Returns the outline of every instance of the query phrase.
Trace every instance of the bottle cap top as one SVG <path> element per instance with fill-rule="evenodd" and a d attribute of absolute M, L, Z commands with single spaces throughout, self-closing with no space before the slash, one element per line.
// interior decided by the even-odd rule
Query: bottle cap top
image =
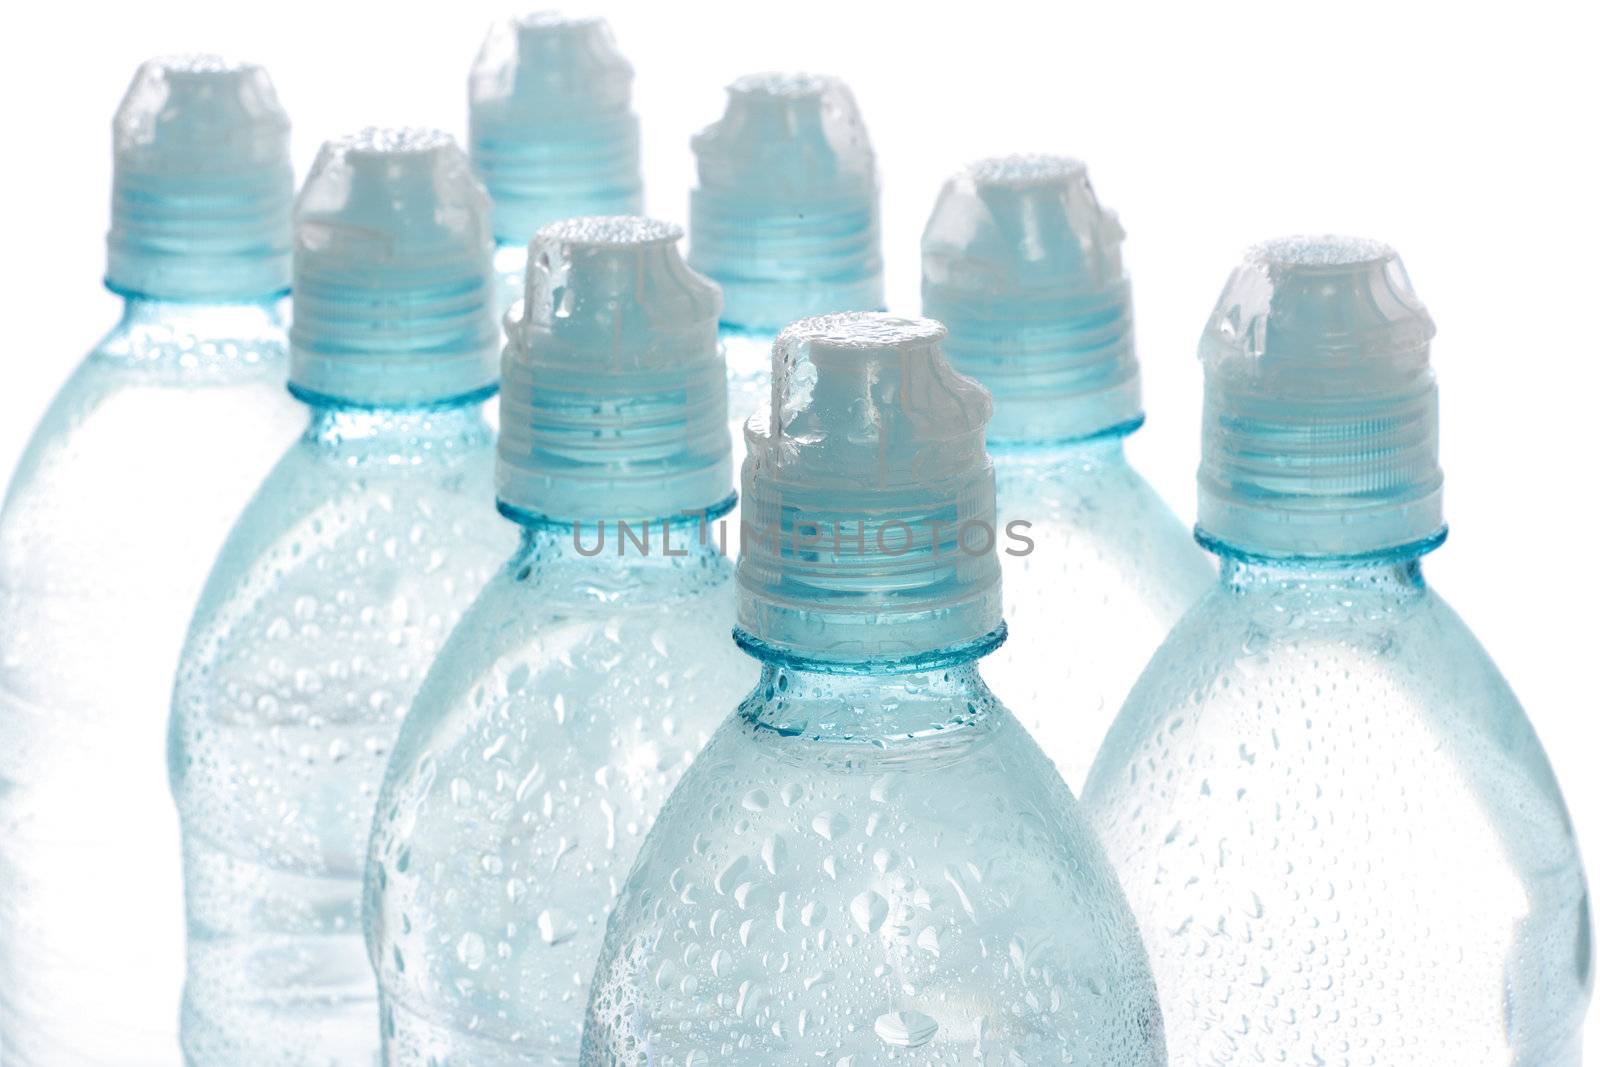
<path fill-rule="evenodd" d="M 1082 163 L 1065 157 L 1027 155 L 985 159 L 946 182 L 923 234 L 923 312 L 944 322 L 951 333 L 945 347 L 957 369 L 980 380 L 995 396 L 996 416 L 988 432 L 995 441 L 1041 441 L 1080 438 L 1136 423 L 1141 414 L 1139 372 L 1134 348 L 1129 286 L 1121 261 L 1122 228 L 1115 214 L 1099 204 Z"/>
<path fill-rule="evenodd" d="M 568 219 L 547 226 L 535 236 L 530 255 L 525 300 L 513 310 L 504 363 L 498 474 L 498 495 L 505 508 L 561 521 L 657 519 L 712 509 L 732 496 L 725 365 L 716 336 L 721 297 L 715 285 L 687 267 L 677 249 L 683 232 L 674 225 L 646 218 L 618 216 Z"/>
<path fill-rule="evenodd" d="M 114 118 L 112 221 L 108 237 L 107 285 L 115 291 L 169 300 L 239 300 L 271 296 L 288 289 L 293 175 L 289 159 L 289 123 L 263 68 L 204 54 L 153 58 L 140 66 Z"/>
<path fill-rule="evenodd" d="M 812 660 L 911 659 L 977 641 L 997 632 L 1001 623 L 993 467 L 983 443 L 992 404 L 983 387 L 953 371 L 940 349 L 946 331 L 937 321 L 851 312 L 798 321 L 782 331 L 775 347 L 771 410 L 755 414 L 747 427 L 738 583 L 740 631 L 761 644 Z"/>
<path fill-rule="evenodd" d="M 766 332 L 802 316 L 834 311 L 875 309 L 883 306 L 882 260 L 875 158 L 853 95 L 839 79 L 811 74 L 764 73 L 741 78 L 728 87 L 728 106 L 722 118 L 692 138 L 699 180 L 690 200 L 690 264 L 722 284 L 725 296 L 724 323 Z"/>
<path fill-rule="evenodd" d="M 540 226 L 565 217 L 639 212 L 642 201 L 638 121 L 631 109 L 632 67 L 620 53 L 604 19 L 541 12 L 495 22 L 484 41 L 469 78 L 470 156 L 494 203 L 494 234 L 503 242 L 526 245 Z"/>
<path fill-rule="evenodd" d="M 1428 357 L 1434 327 L 1394 250 L 1376 241 L 1319 235 L 1279 239 L 1255 246 L 1233 272 L 1201 339 L 1205 386 L 1198 525 L 1201 538 L 1250 554 L 1271 557 L 1360 557 L 1427 541 L 1443 534 L 1437 390 Z"/>
<path fill-rule="evenodd" d="M 300 394 L 344 403 L 387 406 L 437 403 L 492 389 L 498 376 L 497 351 L 499 341 L 487 196 L 473 177 L 466 157 L 446 133 L 423 129 L 370 129 L 324 144 L 295 205 L 294 281 L 290 384 Z"/>

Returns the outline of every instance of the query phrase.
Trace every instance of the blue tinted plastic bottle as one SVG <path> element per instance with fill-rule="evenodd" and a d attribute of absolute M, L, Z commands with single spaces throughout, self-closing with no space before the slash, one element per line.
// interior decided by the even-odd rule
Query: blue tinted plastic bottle
<path fill-rule="evenodd" d="M 725 115 L 693 138 L 698 180 L 689 201 L 690 264 L 723 288 L 722 331 L 729 373 L 729 410 L 736 468 L 743 460 L 745 421 L 769 402 L 772 344 L 779 330 L 798 318 L 832 312 L 874 310 L 884 307 L 876 160 L 855 100 L 847 86 L 836 78 L 804 73 L 762 73 L 743 77 L 730 84 Z"/>
<path fill-rule="evenodd" d="M 1260 245 L 1234 273 L 1202 339 L 1206 386 L 1198 535 L 1223 561 L 1221 580 L 1178 624 L 1136 685 L 1090 773 L 1084 799 L 1139 917 L 1160 988 L 1174 1062 L 1194 1065 L 1238 1062 L 1575 1067 L 1593 970 L 1586 884 L 1568 815 L 1544 753 L 1516 698 L 1468 629 L 1423 581 L 1420 558 L 1443 541 L 1436 390 L 1428 359 L 1433 326 L 1393 251 L 1372 241 L 1301 237 Z"/>
<path fill-rule="evenodd" d="M 367 888 L 367 941 L 382 990 L 384 1060 L 391 1065 L 571 1064 L 576 1061 L 589 978 L 611 904 L 659 807 L 725 712 L 754 683 L 755 667 L 726 640 L 733 624 L 732 565 L 703 530 L 732 504 L 724 365 L 715 340 L 719 292 L 679 257 L 677 227 L 640 218 L 612 217 L 554 223 L 536 237 L 523 312 L 511 325 L 502 398 L 498 493 L 501 510 L 522 533 L 522 545 L 480 596 L 430 672 L 391 762 L 374 824 Z"/>
<path fill-rule="evenodd" d="M 141 67 L 115 119 L 112 214 L 106 284 L 126 300 L 121 319 L 65 384 L 28 444 L 0 515 L 0 1059 L 9 1067 L 174 1064 L 182 968 L 182 896 L 178 840 L 165 785 L 164 720 L 185 624 L 227 525 L 294 434 L 299 419 L 283 388 L 287 355 L 280 306 L 289 281 L 291 176 L 287 122 L 264 70 L 203 55 L 154 60 Z"/>
<path fill-rule="evenodd" d="M 310 422 L 239 519 L 214 569 L 193 623 L 172 700 L 171 783 L 182 821 L 188 914 L 188 968 L 181 1036 L 190 1065 L 366 1067 L 376 1059 L 379 1017 L 358 920 L 366 844 L 382 769 L 423 674 L 471 598 L 514 544 L 490 508 L 493 436 L 482 409 L 497 380 L 497 327 L 487 200 L 454 142 L 435 132 L 370 130 L 325 146 L 296 204 L 291 388 L 310 408 Z"/>
<path fill-rule="evenodd" d="M 469 148 L 473 164 L 492 199 L 501 312 L 522 297 L 529 242 L 541 226 L 571 216 L 636 214 L 643 209 L 638 120 L 631 109 L 632 67 L 619 52 L 607 23 L 602 18 L 541 12 L 495 22 L 483 43 L 469 78 Z"/>
<path fill-rule="evenodd" d="M 1081 162 L 1059 157 L 1020 156 L 979 161 L 946 183 L 923 237 L 923 309 L 951 331 L 946 346 L 955 367 L 989 387 L 997 409 L 987 435 L 995 465 L 1011 638 L 985 664 L 985 677 L 1016 711 L 1073 789 L 1079 789 L 1107 728 L 1149 657 L 1180 615 L 1215 579 L 1210 564 L 1191 536 L 1126 458 L 1122 441 L 1143 423 L 1128 279 L 1121 263 L 1122 229 L 1115 214 L 1100 206 Z"/>
<path fill-rule="evenodd" d="M 983 445 L 990 399 L 942 358 L 938 323 L 866 313 L 796 322 L 778 338 L 773 412 L 752 419 L 743 478 L 746 521 L 763 534 L 741 543 L 737 641 L 761 663 L 762 677 L 688 770 L 647 839 L 608 926 L 588 1006 L 584 1065 L 1037 1064 L 1155 1065 L 1165 1063 L 1156 995 L 1132 919 L 1110 867 L 1058 774 L 1028 734 L 986 687 L 975 664 L 1002 640 L 999 563 L 980 532 L 994 523 L 993 473 Z M 700 705 L 714 696 L 697 684 L 683 698 Z"/>

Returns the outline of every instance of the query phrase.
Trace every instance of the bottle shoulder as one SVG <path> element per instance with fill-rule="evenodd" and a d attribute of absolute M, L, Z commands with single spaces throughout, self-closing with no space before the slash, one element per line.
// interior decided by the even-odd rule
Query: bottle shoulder
<path fill-rule="evenodd" d="M 172 305 L 131 309 L 91 347 L 79 370 L 107 382 L 189 388 L 232 385 L 265 378 L 282 384 L 287 377 L 288 349 L 287 329 L 277 309 L 266 305 L 211 306 Z"/>
<path fill-rule="evenodd" d="M 343 684 L 360 689 L 398 683 L 408 697 L 426 664 L 418 648 L 437 649 L 472 598 L 516 545 L 516 530 L 493 510 L 492 468 L 487 454 L 452 471 L 433 466 L 382 466 L 369 469 L 330 461 L 301 439 L 286 452 L 239 515 L 216 560 L 196 608 L 182 660 L 175 706 L 181 714 L 235 714 L 209 691 L 239 684 L 243 675 L 264 688 L 293 681 L 278 676 L 314 662 L 338 675 L 361 669 L 373 676 L 358 686 L 348 677 Z M 322 663 L 329 648 L 352 661 L 341 665 Z M 404 668 L 395 680 L 378 676 Z M 405 671 L 415 675 L 408 687 L 403 684 Z"/>
<path fill-rule="evenodd" d="M 1239 791 L 1244 806 L 1276 803 L 1278 782 L 1320 781 L 1333 789 L 1341 781 L 1365 780 L 1373 766 L 1393 764 L 1391 773 L 1420 782 L 1447 782 L 1490 805 L 1515 807 L 1559 838 L 1571 832 L 1563 800 L 1536 732 L 1508 684 L 1462 620 L 1431 588 L 1303 588 L 1294 584 L 1243 594 L 1221 582 L 1184 616 L 1152 658 L 1111 728 L 1084 789 L 1097 820 L 1170 775 L 1158 791 L 1174 803 L 1188 788 Z"/>
<path fill-rule="evenodd" d="M 727 581 L 685 583 L 682 595 L 659 600 L 613 599 L 542 586 L 524 571 L 527 553 L 519 553 L 491 581 L 435 661 L 404 722 L 379 796 L 368 856 L 383 888 L 370 896 L 366 923 L 369 948 L 383 989 L 434 1018 L 461 1024 L 476 1017 L 472 999 L 438 983 L 419 983 L 417 975 L 472 968 L 476 980 L 516 991 L 516 1010 L 484 1026 L 482 1033 L 510 1046 L 572 1023 L 573 1006 L 551 1002 L 551 991 L 591 964 L 612 899 L 663 802 L 714 731 L 755 682 L 758 668 L 732 643 L 732 589 Z M 478 961 L 476 941 L 464 957 L 456 945 L 414 935 L 418 922 L 452 929 L 525 932 L 497 943 Z"/>
<path fill-rule="evenodd" d="M 1045 982 L 1035 993 L 1062 1006 L 1059 1012 L 1024 1013 L 995 1048 L 1054 1063 L 1064 1050 L 1091 1063 L 1160 1063 L 1148 1036 L 1160 1032 L 1153 985 L 1137 931 L 1108 862 L 1053 768 L 1010 714 L 998 708 L 967 728 L 984 730 L 984 741 L 945 749 L 934 739 L 920 739 L 916 757 L 887 745 L 808 739 L 806 731 L 788 734 L 742 715 L 724 723 L 668 801 L 641 853 L 609 926 L 592 992 L 587 1039 L 600 1048 L 619 1048 L 627 1030 L 643 1027 L 661 1049 L 682 1052 L 716 1033 L 763 1050 L 775 1061 L 857 1056 L 874 1063 L 884 1047 L 909 1042 L 906 1028 L 975 1032 L 977 1005 L 994 1002 L 1035 1003 L 1020 990 L 1031 974 Z M 795 1035 L 761 1014 L 727 1010 L 737 999 L 739 976 L 753 969 L 766 974 L 768 1001 L 811 1004 L 811 1029 Z M 853 976 L 847 997 L 816 999 L 806 978 L 820 968 Z M 652 943 L 654 959 L 693 982 L 655 983 L 629 966 Z M 762 970 L 762 961 L 787 955 L 808 964 L 788 972 Z M 905 963 L 888 974 L 881 964 L 884 943 L 898 946 Z M 728 908 L 757 918 L 752 925 L 715 919 Z M 606 1010 L 617 1003 L 631 1005 L 625 1019 Z"/>
<path fill-rule="evenodd" d="M 407 720 L 390 769 L 395 779 L 426 773 L 423 766 L 457 765 L 467 775 L 494 771 L 476 755 L 496 743 L 511 767 L 592 758 L 596 769 L 614 752 L 645 744 L 692 754 L 754 684 L 759 670 L 732 642 L 734 609 L 731 567 L 719 557 L 706 566 L 687 563 L 641 582 L 637 569 L 593 567 L 591 561 L 542 560 L 525 544 L 489 579 L 430 669 Z M 611 738 L 601 748 L 585 747 L 583 738 Z"/>
<path fill-rule="evenodd" d="M 86 364 L 64 385 L 32 434 L 12 476 L 0 517 L 0 563 L 9 581 L 26 581 L 26 572 L 54 571 L 54 581 L 76 585 L 71 568 L 122 569 L 119 562 L 164 557 L 177 549 L 173 531 L 186 530 L 185 552 L 212 553 L 245 500 L 304 423 L 304 415 L 274 375 L 199 392 L 182 388 L 146 387 Z"/>
<path fill-rule="evenodd" d="M 1003 454 L 996 459 L 998 550 L 1008 581 L 1007 598 L 1060 597 L 1064 583 L 1072 583 L 1091 595 L 1101 589 L 1119 596 L 1134 594 L 1177 609 L 1191 603 L 1216 581 L 1214 563 L 1151 485 L 1123 460 L 1083 463 L 1069 458 L 1050 462 L 1009 459 Z"/>
<path fill-rule="evenodd" d="M 1002 448 L 994 453 L 998 510 L 1002 523 L 1014 519 L 1028 520 L 1036 526 L 1056 526 L 1080 533 L 1108 538 L 1134 535 L 1150 543 L 1183 548 L 1189 557 L 1202 560 L 1205 554 L 1194 544 L 1192 535 L 1150 483 L 1117 450 L 1112 452 L 1071 449 L 1016 451 Z"/>
<path fill-rule="evenodd" d="M 1291 582 L 1243 591 L 1223 581 L 1214 585 L 1180 618 L 1152 658 L 1129 701 L 1130 709 L 1194 703 L 1194 698 L 1241 699 L 1237 694 L 1282 689 L 1287 699 L 1298 687 L 1326 684 L 1319 698 L 1330 705 L 1358 698 L 1340 687 L 1345 680 L 1371 679 L 1414 699 L 1426 710 L 1448 704 L 1516 706 L 1516 700 L 1486 652 L 1460 618 L 1431 587 L 1361 586 L 1337 583 L 1315 585 Z"/>

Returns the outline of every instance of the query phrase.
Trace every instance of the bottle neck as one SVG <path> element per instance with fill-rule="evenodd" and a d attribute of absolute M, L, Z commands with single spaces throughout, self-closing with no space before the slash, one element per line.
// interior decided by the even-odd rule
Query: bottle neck
<path fill-rule="evenodd" d="M 1414 546 L 1371 558 L 1300 558 L 1289 560 L 1268 560 L 1231 553 L 1225 546 L 1209 545 L 1220 558 L 1219 582 L 1224 589 L 1238 596 L 1264 595 L 1275 596 L 1290 592 L 1312 595 L 1322 592 L 1332 592 L 1344 595 L 1354 592 L 1377 596 L 1412 597 L 1426 589 L 1422 571 L 1421 557 L 1429 549 Z"/>
<path fill-rule="evenodd" d="M 739 712 L 752 726 L 779 736 L 817 742 L 862 744 L 877 749 L 934 741 L 954 741 L 983 731 L 992 724 L 1002 707 L 979 674 L 976 657 L 972 657 L 929 670 L 839 671 L 805 667 L 774 659 L 765 659 L 760 682 Z"/>
<path fill-rule="evenodd" d="M 282 296 L 226 302 L 168 301 L 142 296 L 127 296 L 117 325 L 99 347 L 99 355 L 145 366 L 158 366 L 177 372 L 202 376 L 231 373 L 234 369 L 281 363 L 286 357 L 286 301 Z"/>
<path fill-rule="evenodd" d="M 1125 439 L 1142 424 L 1142 418 L 1087 437 L 1063 440 L 990 440 L 986 447 L 998 468 L 1013 467 L 1045 468 L 1050 467 L 1074 467 L 1095 468 L 1126 463 Z"/>
<path fill-rule="evenodd" d="M 446 462 L 493 447 L 494 433 L 487 420 L 484 397 L 478 396 L 430 406 L 393 407 L 344 405 L 321 401 L 308 401 L 310 422 L 302 440 L 316 450 L 353 463 L 379 462 L 390 466 L 416 466 L 431 462 Z"/>

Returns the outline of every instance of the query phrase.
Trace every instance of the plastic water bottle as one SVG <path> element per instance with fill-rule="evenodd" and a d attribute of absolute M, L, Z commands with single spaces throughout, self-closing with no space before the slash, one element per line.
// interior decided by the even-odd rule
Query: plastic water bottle
<path fill-rule="evenodd" d="M 716 340 L 719 292 L 680 258 L 678 228 L 638 217 L 574 219 L 548 226 L 536 237 L 523 310 L 514 314 L 506 356 L 498 472 L 499 506 L 523 536 L 521 546 L 479 597 L 430 672 L 390 764 L 375 821 L 367 883 L 367 943 L 382 991 L 384 1061 L 398 1065 L 573 1064 L 577 1059 L 586 993 L 610 906 L 661 803 L 731 705 L 751 689 L 758 672 L 726 639 L 733 624 L 732 566 L 707 531 L 732 502 L 724 365 Z"/>
<path fill-rule="evenodd" d="M 782 332 L 775 357 L 775 410 L 752 419 L 743 482 L 747 520 L 762 536 L 744 540 L 738 567 L 738 644 L 762 663 L 761 681 L 717 731 L 661 812 L 610 920 L 588 1004 L 584 1065 L 1001 1064 L 1159 1065 L 1165 1062 L 1156 993 L 1132 917 L 1107 861 L 1050 760 L 980 679 L 976 662 L 1003 640 L 992 467 L 983 447 L 991 401 L 979 385 L 954 373 L 939 350 L 944 331 L 936 322 L 855 313 L 804 320 Z M 697 682 L 683 697 L 699 706 L 714 696 Z"/>
<path fill-rule="evenodd" d="M 469 148 L 474 167 L 492 198 L 496 272 L 499 276 L 502 312 L 522 296 L 529 241 L 542 225 L 572 216 L 634 214 L 643 209 L 638 120 L 631 110 L 632 67 L 618 50 L 608 24 L 602 18 L 541 12 L 495 22 L 483 43 L 469 78 Z"/>
<path fill-rule="evenodd" d="M 743 460 L 745 420 L 769 402 L 772 344 L 779 330 L 796 319 L 825 313 L 882 309 L 884 305 L 876 161 L 855 100 L 847 86 L 837 78 L 803 73 L 765 73 L 742 77 L 729 86 L 727 108 L 721 119 L 692 138 L 699 183 L 690 196 L 690 265 L 715 280 L 723 289 L 722 335 L 729 369 L 730 407 L 736 469 Z"/>
<path fill-rule="evenodd" d="M 280 306 L 289 282 L 291 177 L 287 121 L 263 69 L 207 56 L 156 59 L 141 66 L 115 118 L 112 215 L 105 284 L 125 299 L 122 318 L 66 382 L 28 444 L 0 515 L 0 1059 L 9 1067 L 176 1063 L 183 935 L 180 850 L 165 785 L 164 721 L 185 624 L 227 525 L 294 434 L 298 420 L 283 387 L 287 359 Z"/>
<path fill-rule="evenodd" d="M 1091 771 L 1084 799 L 1138 915 L 1157 976 L 1175 1063 L 1264 1063 L 1576 1067 L 1593 966 L 1586 886 L 1567 812 L 1541 745 L 1509 687 L 1459 618 L 1424 583 L 1419 559 L 1442 542 L 1436 389 L 1428 354 L 1434 328 L 1394 251 L 1374 241 L 1300 237 L 1259 245 L 1233 274 L 1200 342 L 1206 379 L 1198 535 L 1222 560 L 1221 582 L 1181 620 L 1136 685 Z"/>
<path fill-rule="evenodd" d="M 1100 206 L 1081 162 L 1058 157 L 1021 156 L 983 160 L 946 183 L 923 237 L 923 311 L 948 327 L 947 351 L 955 367 L 990 388 L 997 409 L 987 435 L 996 470 L 1002 568 L 1006 577 L 1006 615 L 1013 635 L 985 664 L 985 677 L 1031 730 L 1071 787 L 1079 789 L 1107 728 L 1143 667 L 1182 612 L 1214 582 L 1214 571 L 1190 534 L 1124 456 L 1123 440 L 1143 423 L 1128 281 L 1121 260 L 1122 229 L 1115 214 Z"/>
<path fill-rule="evenodd" d="M 245 509 L 215 566 L 191 628 L 171 706 L 171 786 L 181 815 L 189 926 L 182 1038 L 190 1065 L 371 1067 L 379 1045 L 376 996 L 358 922 L 365 848 L 385 760 L 427 667 L 467 605 L 515 543 L 490 507 L 493 443 L 482 402 L 496 390 L 498 332 L 487 199 L 459 148 L 444 134 L 423 130 L 373 130 L 325 144 L 296 203 L 290 388 L 310 409 L 310 423 Z"/>

